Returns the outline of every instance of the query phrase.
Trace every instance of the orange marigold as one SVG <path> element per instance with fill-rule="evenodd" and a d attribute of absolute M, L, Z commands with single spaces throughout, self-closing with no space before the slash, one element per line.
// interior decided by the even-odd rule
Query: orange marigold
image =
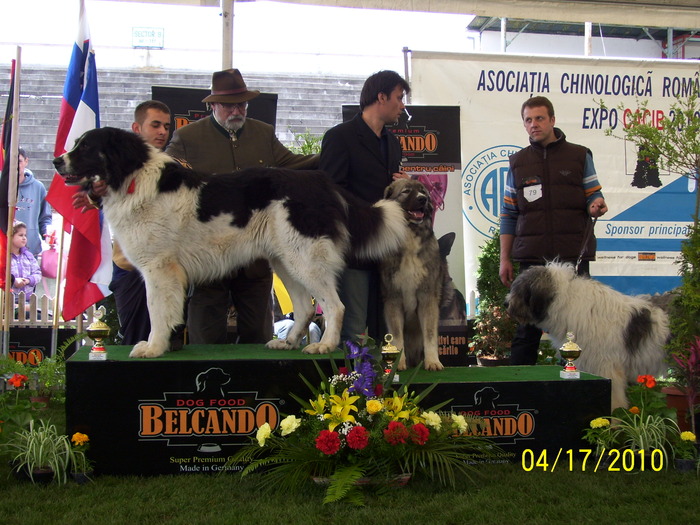
<path fill-rule="evenodd" d="M 630 406 L 629 412 L 633 414 L 638 414 L 640 413 L 640 409 L 636 406 L 632 406 L 631 408 Z"/>

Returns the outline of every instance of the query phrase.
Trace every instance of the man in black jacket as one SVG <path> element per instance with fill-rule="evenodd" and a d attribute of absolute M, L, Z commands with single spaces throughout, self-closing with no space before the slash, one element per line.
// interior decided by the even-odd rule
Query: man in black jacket
<path fill-rule="evenodd" d="M 351 120 L 338 125 L 327 131 L 323 139 L 320 160 L 320 168 L 328 173 L 335 182 L 369 203 L 374 203 L 383 197 L 384 189 L 395 179 L 408 177 L 401 169 L 402 152 L 398 139 L 386 129 L 386 125 L 395 125 L 405 108 L 403 98 L 410 90 L 408 83 L 394 71 L 381 71 L 372 75 L 365 81 L 360 98 L 360 112 Z M 369 335 L 376 338 L 382 335 L 383 317 L 378 294 L 379 287 L 377 265 L 364 263 L 351 259 L 346 270 L 341 278 L 339 296 L 345 307 L 345 314 L 340 341 L 354 340 L 369 327 Z"/>

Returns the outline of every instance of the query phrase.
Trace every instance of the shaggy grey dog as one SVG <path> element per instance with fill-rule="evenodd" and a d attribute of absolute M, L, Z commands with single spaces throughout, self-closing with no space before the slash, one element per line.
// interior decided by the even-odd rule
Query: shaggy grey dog
<path fill-rule="evenodd" d="M 439 246 L 432 227 L 432 207 L 429 192 L 420 181 L 407 179 L 398 179 L 387 187 L 384 194 L 385 200 L 398 202 L 404 211 L 409 228 L 409 232 L 398 254 L 383 258 L 380 263 L 381 287 L 384 300 L 384 312 L 388 330 L 394 337 L 393 342 L 400 350 L 404 350 L 398 365 L 399 371 L 423 362 L 425 370 L 443 370 L 439 359 L 438 338 L 439 315 L 447 262 L 441 257 Z"/>
<path fill-rule="evenodd" d="M 555 262 L 543 266 L 531 267 L 516 278 L 506 299 L 508 313 L 520 323 L 532 324 L 549 333 L 555 347 L 559 348 L 566 340 L 567 331 L 575 334 L 575 341 L 582 349 L 581 357 L 575 363 L 581 370 L 612 379 L 612 408 L 627 407 L 626 389 L 628 382 L 636 382 L 637 375 L 648 374 L 656 375 L 663 371 L 664 348 L 669 336 L 668 318 L 666 313 L 646 299 L 622 294 L 596 280 L 576 275 L 573 265 Z"/>

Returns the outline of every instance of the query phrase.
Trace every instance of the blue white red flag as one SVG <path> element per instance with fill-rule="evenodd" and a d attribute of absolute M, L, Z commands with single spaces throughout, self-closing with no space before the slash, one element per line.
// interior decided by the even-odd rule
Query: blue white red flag
<path fill-rule="evenodd" d="M 67 267 L 62 313 L 64 320 L 72 319 L 110 293 L 108 288 L 112 275 L 111 244 L 109 229 L 103 219 L 101 211 L 93 209 L 85 212 L 73 208 L 72 198 L 78 189 L 73 186 L 67 186 L 59 175 L 55 174 L 46 199 L 64 218 L 66 231 L 72 231 Z M 95 57 L 91 42 L 84 1 L 81 0 L 78 37 L 74 44 L 65 82 L 55 146 L 54 155 L 58 156 L 73 147 L 75 140 L 87 131 L 100 126 L 97 75 Z"/>
<path fill-rule="evenodd" d="M 10 208 L 10 202 L 15 202 L 17 188 L 14 186 L 15 196 L 14 200 L 10 198 L 10 168 L 11 142 L 14 99 L 15 95 L 14 91 L 16 70 L 15 72 L 16 61 L 12 59 L 10 75 L 10 85 L 6 110 L 2 124 L 2 129 L 0 133 L 0 167 L 1 171 L 0 180 L 0 289 L 5 287 L 7 245 L 7 231 L 12 228 L 9 222 Z"/>

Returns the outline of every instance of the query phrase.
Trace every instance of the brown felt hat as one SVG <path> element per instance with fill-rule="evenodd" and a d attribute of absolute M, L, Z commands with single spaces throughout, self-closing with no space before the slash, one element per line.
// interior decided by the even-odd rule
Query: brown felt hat
<path fill-rule="evenodd" d="M 213 73 L 212 78 L 212 83 L 211 94 L 202 100 L 202 102 L 235 103 L 247 102 L 258 96 L 260 92 L 256 90 L 248 90 L 241 74 L 238 69 L 228 69 L 226 70 Z"/>

